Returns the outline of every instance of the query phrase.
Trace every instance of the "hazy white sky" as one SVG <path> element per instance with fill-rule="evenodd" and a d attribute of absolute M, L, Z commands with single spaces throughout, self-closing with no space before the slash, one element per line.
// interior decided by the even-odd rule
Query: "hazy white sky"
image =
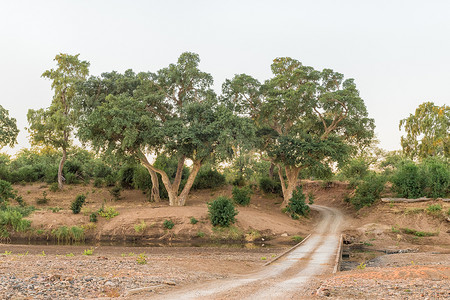
<path fill-rule="evenodd" d="M 201 69 L 212 74 L 217 92 L 225 79 L 239 73 L 247 73 L 262 81 L 270 77 L 270 64 L 275 57 L 289 56 L 317 69 L 330 68 L 342 73 L 348 78 L 354 78 L 371 116 L 376 122 L 376 132 L 382 148 L 389 150 L 400 149 L 399 120 L 408 116 L 423 101 L 434 101 L 437 105 L 450 104 L 450 1 L 399 1 L 330 0 L 292 1 L 199 1 L 122 1 L 68 0 L 42 1 L 0 0 L 0 102 L 17 120 L 20 131 L 17 146 L 13 149 L 2 148 L 10 154 L 29 145 L 28 140 L 26 114 L 29 108 L 35 109 L 49 106 L 53 93 L 50 88 L 50 82 L 40 77 L 44 71 L 55 66 L 53 60 L 57 53 L 81 54 L 80 58 L 91 62 L 90 74 L 94 75 L 115 70 L 122 72 L 129 68 L 138 71 L 155 71 L 174 62 L 183 51 L 197 52 L 201 59 Z"/>

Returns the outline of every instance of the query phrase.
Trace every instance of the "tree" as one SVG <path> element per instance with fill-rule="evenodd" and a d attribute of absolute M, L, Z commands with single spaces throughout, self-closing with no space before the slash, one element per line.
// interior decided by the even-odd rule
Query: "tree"
<path fill-rule="evenodd" d="M 17 136 L 19 132 L 19 131 L 16 124 L 16 119 L 14 118 L 9 117 L 9 111 L 4 108 L 0 104 L 0 149 L 5 146 L 10 145 L 8 146 L 13 147 L 17 142 Z"/>
<path fill-rule="evenodd" d="M 76 93 L 76 85 L 81 81 L 85 80 L 88 75 L 89 62 L 79 60 L 79 54 L 75 55 L 63 54 L 57 54 L 54 60 L 57 62 L 57 68 L 48 70 L 43 73 L 42 77 L 50 79 L 52 82 L 51 87 L 55 92 L 50 106 L 45 109 L 33 110 L 29 110 L 27 116 L 30 126 L 28 130 L 31 136 L 31 144 L 36 145 L 41 144 L 50 145 L 58 149 L 62 149 L 63 154 L 59 164 L 58 173 L 58 183 L 59 189 L 63 189 L 63 167 L 67 157 L 67 150 L 71 144 L 71 135 L 76 119 L 76 115 L 73 108 L 73 104 Z"/>
<path fill-rule="evenodd" d="M 401 137 L 401 143 L 404 153 L 411 158 L 425 158 L 429 156 L 442 156 L 447 158 L 450 157 L 450 137 L 449 133 L 450 125 L 450 106 L 445 105 L 441 106 L 437 106 L 432 102 L 423 102 L 415 111 L 415 113 L 404 119 L 400 120 L 399 127 L 401 131 L 403 127 L 407 135 Z"/>
<path fill-rule="evenodd" d="M 357 145 L 369 142 L 373 136 L 374 120 L 367 117 L 367 110 L 352 79 L 344 80 L 344 76 L 329 69 L 318 71 L 311 67 L 303 66 L 299 61 L 289 58 L 276 58 L 271 66 L 274 76 L 262 84 L 257 80 L 245 74 L 237 75 L 231 80 L 227 80 L 223 86 L 223 95 L 229 105 L 241 115 L 245 115 L 252 119 L 258 130 L 259 142 L 255 145 L 262 152 L 262 157 L 274 163 L 278 168 L 278 174 L 282 184 L 284 201 L 282 205 L 287 205 L 297 184 L 298 176 L 301 170 L 307 168 L 328 168 L 331 163 L 345 160 L 352 149 Z"/>
<path fill-rule="evenodd" d="M 139 82 L 132 93 L 110 94 L 98 102 L 95 98 L 101 88 L 85 89 L 85 94 L 80 100 L 81 111 L 79 136 L 82 141 L 90 143 L 94 148 L 107 153 L 118 153 L 135 158 L 153 174 L 160 174 L 169 198 L 169 204 L 173 206 L 185 205 L 190 190 L 201 165 L 208 161 L 216 159 L 221 160 L 233 154 L 230 141 L 238 136 L 241 123 L 227 108 L 218 102 L 215 94 L 210 87 L 213 82 L 211 75 L 198 70 L 199 56 L 193 53 L 183 53 L 176 64 L 172 64 L 154 73 L 138 73 Z M 147 153 L 170 155 L 178 159 L 177 171 L 173 179 L 168 176 L 166 172 L 147 159 Z M 191 172 L 184 187 L 180 192 L 181 176 L 186 159 L 190 159 L 193 163 Z"/>

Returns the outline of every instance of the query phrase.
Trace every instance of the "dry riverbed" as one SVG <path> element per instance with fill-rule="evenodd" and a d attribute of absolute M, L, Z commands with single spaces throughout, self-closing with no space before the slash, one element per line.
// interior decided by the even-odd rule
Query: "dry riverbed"
<path fill-rule="evenodd" d="M 259 269 L 268 260 L 282 252 L 285 248 L 266 248 L 262 247 L 253 249 L 238 248 L 186 247 L 94 247 L 92 255 L 83 255 L 84 250 L 90 249 L 85 246 L 48 246 L 0 244 L 0 299 L 85 299 L 109 297 L 138 297 L 142 293 L 149 294 L 161 293 L 165 290 L 216 279 L 226 278 L 230 276 L 249 273 Z"/>

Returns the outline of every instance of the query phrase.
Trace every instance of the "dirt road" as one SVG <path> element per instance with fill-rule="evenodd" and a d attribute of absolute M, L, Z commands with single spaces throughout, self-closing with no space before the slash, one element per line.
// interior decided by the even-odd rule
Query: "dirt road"
<path fill-rule="evenodd" d="M 151 299 L 290 299 L 309 298 L 302 291 L 308 282 L 315 276 L 332 271 L 340 237 L 340 228 L 343 218 L 342 214 L 336 209 L 312 204 L 312 208 L 321 212 L 322 217 L 313 234 L 301 245 L 283 257 L 256 273 L 224 280 L 214 281 L 172 292 L 168 292 Z"/>

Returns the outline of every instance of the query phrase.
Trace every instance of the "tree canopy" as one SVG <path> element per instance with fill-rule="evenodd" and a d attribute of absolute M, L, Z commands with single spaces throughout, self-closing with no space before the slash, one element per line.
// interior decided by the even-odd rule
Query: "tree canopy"
<path fill-rule="evenodd" d="M 300 169 L 309 168 L 329 167 L 332 162 L 338 162 L 344 160 L 355 146 L 369 142 L 373 137 L 374 123 L 373 119 L 368 118 L 367 110 L 360 96 L 353 79 L 344 80 L 344 76 L 329 69 L 318 71 L 310 67 L 302 65 L 299 61 L 289 58 L 276 58 L 271 66 L 273 77 L 262 83 L 250 76 L 245 74 L 237 75 L 232 79 L 225 82 L 223 86 L 223 97 L 232 109 L 251 118 L 258 129 L 257 134 L 259 138 L 257 145 L 264 157 L 277 165 L 284 195 L 284 206 L 288 202 L 296 185 Z"/>
<path fill-rule="evenodd" d="M 17 136 L 19 132 L 19 131 L 16 124 L 16 119 L 9 116 L 9 111 L 4 108 L 0 104 L 0 149 L 5 146 L 8 146 L 13 147 L 17 142 Z"/>
<path fill-rule="evenodd" d="M 79 54 L 73 55 L 59 53 L 54 60 L 57 64 L 57 69 L 46 70 L 41 76 L 52 81 L 51 87 L 55 92 L 50 106 L 45 109 L 34 110 L 30 109 L 27 115 L 28 121 L 30 125 L 28 129 L 31 136 L 31 144 L 36 145 L 42 144 L 52 146 L 63 151 L 63 156 L 60 162 L 58 173 L 58 179 L 59 189 L 63 188 L 62 170 L 67 156 L 67 150 L 70 146 L 71 142 L 71 135 L 76 119 L 76 115 L 73 108 L 73 104 L 76 93 L 76 87 L 79 82 L 85 80 L 89 72 L 89 62 L 79 60 Z"/>
<path fill-rule="evenodd" d="M 401 136 L 401 143 L 404 153 L 411 158 L 425 158 L 429 156 L 435 156 L 450 157 L 450 107 L 446 105 L 441 106 L 437 106 L 432 102 L 424 102 L 416 109 L 414 114 L 410 114 L 407 118 L 400 120 L 399 129 L 405 128 L 406 136 Z"/>
<path fill-rule="evenodd" d="M 156 173 L 160 174 L 169 196 L 170 205 L 184 205 L 195 178 L 202 164 L 215 159 L 221 160 L 233 155 L 231 141 L 243 132 L 244 121 L 237 117 L 226 107 L 218 102 L 216 95 L 211 88 L 213 81 L 211 75 L 199 70 L 198 65 L 200 60 L 197 54 L 187 52 L 181 55 L 176 64 L 172 64 L 154 73 L 150 72 L 134 74 L 131 70 L 122 75 L 115 73 L 105 73 L 99 78 L 91 78 L 80 87 L 80 98 L 79 105 L 81 113 L 79 120 L 79 136 L 82 141 L 90 143 L 94 148 L 107 153 L 118 153 L 135 157 L 148 169 L 151 175 Z M 156 167 L 146 158 L 148 153 L 167 154 L 178 158 L 178 166 L 175 178 L 169 178 L 165 171 Z M 179 191 L 182 171 L 187 158 L 193 161 L 191 172 L 183 189 Z M 110 78 L 115 78 L 112 84 Z M 125 82 L 130 84 L 120 85 Z"/>

